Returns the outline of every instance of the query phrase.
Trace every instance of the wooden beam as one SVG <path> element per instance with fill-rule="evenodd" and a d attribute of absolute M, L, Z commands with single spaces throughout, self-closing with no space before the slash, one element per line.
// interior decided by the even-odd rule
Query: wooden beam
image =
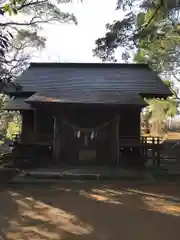
<path fill-rule="evenodd" d="M 117 124 L 116 128 L 116 132 L 117 142 L 116 140 L 117 144 L 117 148 L 116 146 L 117 152 L 117 165 L 119 165 L 120 150 L 119 141 L 119 128 L 120 118 L 120 114 L 118 114 L 117 119 L 116 125 Z"/>
<path fill-rule="evenodd" d="M 37 133 L 37 110 L 35 109 L 33 110 L 34 114 L 34 133 Z"/>
<path fill-rule="evenodd" d="M 52 118 L 54 118 L 54 122 L 53 133 L 53 153 L 56 160 L 56 144 L 57 146 L 56 139 L 56 134 L 57 120 L 55 116 Z"/>

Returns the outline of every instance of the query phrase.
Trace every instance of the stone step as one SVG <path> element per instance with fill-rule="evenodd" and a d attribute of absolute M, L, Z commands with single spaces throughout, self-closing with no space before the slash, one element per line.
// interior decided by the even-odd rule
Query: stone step
<path fill-rule="evenodd" d="M 180 167 L 180 166 L 179 162 L 178 164 L 176 163 L 172 163 L 162 162 L 161 161 L 160 166 L 166 165 L 164 166 L 173 167 Z"/>
<path fill-rule="evenodd" d="M 161 168 L 166 169 L 167 172 L 175 172 L 173 171 L 178 172 L 180 173 L 180 167 L 171 167 L 164 165 L 161 166 L 163 167 Z"/>
<path fill-rule="evenodd" d="M 55 179 L 48 178 L 44 178 L 26 177 L 17 177 L 8 183 L 13 184 L 49 184 L 53 183 L 54 184 L 59 183 L 63 181 L 72 181 L 76 182 L 93 181 L 109 181 L 107 180 L 133 181 L 138 182 L 138 181 L 153 183 L 157 181 L 165 180 L 166 181 L 180 181 L 180 170 L 178 171 L 169 171 L 153 174 L 147 176 L 142 178 L 132 177 L 115 176 L 114 178 L 106 176 L 107 177 L 103 176 L 98 178 L 89 178 L 83 176 L 79 176 L 75 178 L 74 176 L 70 178 L 63 178 L 59 179 L 53 178 Z"/>
<path fill-rule="evenodd" d="M 162 163 L 163 162 L 169 164 L 175 164 L 173 163 L 177 164 L 180 164 L 180 162 L 176 160 L 163 160 L 159 161 Z"/>
<path fill-rule="evenodd" d="M 95 173 L 91 172 L 87 173 L 70 173 L 50 172 L 34 172 L 22 173 L 15 177 L 12 182 L 16 183 L 19 182 L 27 182 L 36 181 L 41 182 L 45 181 L 68 180 L 145 180 L 150 177 L 151 174 L 147 173 L 149 172 L 143 172 L 121 171 L 117 172 L 114 171 L 110 172 L 104 172 Z"/>
<path fill-rule="evenodd" d="M 135 177 L 130 177 L 116 176 L 112 177 L 108 176 L 99 176 L 101 177 L 93 176 L 73 176 L 69 177 L 57 178 L 52 179 L 47 177 L 48 178 L 37 178 L 33 177 L 29 178 L 25 177 L 27 178 L 22 177 L 13 179 L 10 183 L 37 183 L 51 183 L 64 180 L 77 181 L 82 181 L 91 180 L 98 181 L 111 180 L 115 180 L 132 181 L 143 181 L 147 180 L 147 178 Z"/>

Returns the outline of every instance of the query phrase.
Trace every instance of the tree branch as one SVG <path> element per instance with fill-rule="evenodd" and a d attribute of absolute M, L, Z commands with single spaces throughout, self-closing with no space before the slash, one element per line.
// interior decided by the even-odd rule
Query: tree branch
<path fill-rule="evenodd" d="M 143 29 L 147 28 L 151 23 L 158 13 L 163 5 L 163 0 L 161 0 L 161 1 L 154 12 L 154 13 L 149 19 L 147 22 L 148 23 L 146 23 L 138 28 L 137 30 L 136 28 L 136 32 L 138 32 L 142 30 Z"/>
<path fill-rule="evenodd" d="M 54 17 L 51 18 L 53 19 L 43 20 L 38 20 L 33 22 L 33 19 L 35 19 L 35 17 L 29 22 L 12 22 L 0 23 L 0 27 L 15 26 L 30 26 L 39 24 L 46 23 L 50 22 L 54 20 L 55 21 Z"/>
<path fill-rule="evenodd" d="M 46 0 L 42 1 L 35 1 L 37 2 L 30 1 L 29 3 L 25 3 L 28 1 L 24 1 L 24 2 L 21 6 L 17 7 L 17 11 L 18 9 L 19 11 L 23 9 L 24 8 L 31 6 L 37 6 L 35 5 L 40 4 L 48 2 L 49 1 Z"/>
<path fill-rule="evenodd" d="M 178 79 L 175 73 L 174 72 L 173 70 L 172 73 L 172 74 L 175 79 L 179 82 L 180 82 L 180 81 L 179 77 Z"/>

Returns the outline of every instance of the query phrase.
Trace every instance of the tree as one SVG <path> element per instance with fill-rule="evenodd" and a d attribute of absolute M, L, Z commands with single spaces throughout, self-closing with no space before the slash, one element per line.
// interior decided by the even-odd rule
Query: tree
<path fill-rule="evenodd" d="M 1 3 L 0 8 L 1 21 L 0 24 L 0 76 L 1 74 L 0 83 L 0 93 L 7 88 L 12 87 L 16 88 L 17 87 L 13 82 L 14 78 L 21 73 L 24 68 L 26 68 L 32 54 L 33 50 L 44 48 L 46 40 L 40 33 L 42 28 L 44 24 L 53 23 L 62 23 L 69 22 L 77 24 L 75 16 L 71 14 L 62 12 L 57 0 L 57 3 L 46 0 L 10 0 Z M 8 123 L 13 121 L 19 119 L 19 115 L 16 113 L 8 112 L 3 109 L 4 103 L 8 100 L 7 96 L 0 94 L 0 129 L 1 135 L 7 135 Z M 23 16 L 19 20 L 15 21 L 15 15 L 17 14 Z M 63 1 L 64 3 L 67 1 Z"/>
<path fill-rule="evenodd" d="M 117 48 L 120 47 L 124 49 L 121 56 L 123 60 L 128 61 L 131 57 L 132 50 L 138 51 L 138 58 L 143 57 L 143 62 L 146 56 L 146 62 L 159 72 L 168 72 L 178 68 L 179 64 L 178 58 L 180 51 L 180 20 L 179 16 L 180 6 L 177 0 L 155 0 L 149 1 L 123 0 L 119 0 L 117 8 L 120 8 L 124 10 L 125 14 L 124 18 L 119 21 L 115 21 L 111 24 L 107 24 L 107 32 L 105 36 L 96 40 L 96 47 L 93 51 L 95 55 L 102 59 L 102 61 L 116 61 L 114 54 Z"/>
<path fill-rule="evenodd" d="M 169 122 L 178 112 L 178 106 L 176 98 L 176 95 L 173 95 L 173 96 L 166 99 L 145 99 L 148 104 L 148 105 L 144 110 L 141 115 L 141 126 L 142 132 L 146 134 L 150 133 L 155 136 L 163 135 L 167 132 L 168 128 Z M 173 89 L 175 93 L 177 91 L 174 85 L 171 81 L 167 80 L 166 79 L 165 84 L 166 84 L 172 89 Z"/>
<path fill-rule="evenodd" d="M 36 50 L 45 46 L 46 39 L 40 35 L 40 31 L 44 24 L 53 23 L 62 23 L 69 22 L 77 24 L 76 18 L 73 14 L 65 13 L 60 10 L 60 4 L 52 2 L 48 0 L 17 0 L 13 1 L 9 0 L 6 4 L 2 3 L 0 15 L 4 15 L 3 20 L 0 24 L 1 35 L 0 36 L 0 62 L 1 84 L 1 89 L 6 85 L 25 68 L 34 48 Z M 22 20 L 13 21 L 12 14 L 18 14 L 23 16 Z M 68 0 L 67 1 L 63 1 L 63 3 L 70 1 Z"/>
<path fill-rule="evenodd" d="M 166 132 L 167 122 L 168 118 L 174 117 L 177 113 L 177 105 L 175 99 L 168 99 L 164 100 L 154 99 L 148 99 L 147 101 L 149 105 L 148 106 L 145 113 L 143 114 L 142 119 L 144 123 L 148 128 L 150 133 L 155 136 L 164 135 Z"/>
<path fill-rule="evenodd" d="M 128 61 L 130 59 L 137 63 L 148 63 L 152 69 L 161 74 L 164 74 L 164 77 L 168 76 L 174 72 L 174 70 L 178 70 L 179 66 L 180 40 L 180 30 L 179 5 L 172 1 L 152 0 L 154 1 L 136 1 L 120 0 L 117 7 L 125 10 L 125 17 L 120 21 L 115 21 L 111 24 L 107 24 L 107 32 L 104 37 L 97 39 L 94 54 L 104 61 L 116 61 L 114 55 L 117 48 L 119 47 L 123 48 L 121 57 L 123 61 Z M 177 90 L 171 82 L 166 80 L 165 83 L 172 89 L 174 96 L 165 100 L 155 99 L 146 99 L 149 105 L 143 115 L 143 122 L 149 125 L 152 135 L 158 135 L 163 134 L 164 132 L 167 119 L 176 115 L 177 111 L 177 107 L 176 98 L 178 98 Z"/>
<path fill-rule="evenodd" d="M 173 82 L 168 80 L 164 80 L 165 84 L 171 89 L 174 94 L 173 97 L 170 97 L 165 100 L 163 99 L 146 99 L 147 103 L 149 104 L 144 115 L 142 115 L 143 122 L 146 126 L 146 130 L 148 129 L 147 126 L 149 127 L 149 131 L 153 135 L 157 136 L 162 135 L 166 132 L 167 128 L 167 120 L 173 117 L 177 114 L 177 104 L 176 100 L 178 97 L 178 89 L 174 86 Z M 159 39 L 155 38 L 150 40 L 148 39 L 142 39 L 139 43 L 139 48 L 137 52 L 134 57 L 134 61 L 138 63 L 149 63 L 153 69 L 153 70 L 158 71 L 162 73 L 166 67 L 164 65 L 167 59 L 165 57 L 170 57 L 167 54 L 170 43 L 175 48 L 179 39 L 177 38 L 174 46 L 169 39 L 163 40 L 165 39 Z M 160 44 L 164 44 L 164 49 L 162 49 Z"/>
<path fill-rule="evenodd" d="M 178 74 L 180 47 L 180 32 L 179 3 L 174 1 L 167 1 L 158 0 L 146 1 L 120 0 L 118 3 L 117 9 L 122 8 L 125 12 L 125 17 L 120 21 L 115 21 L 111 24 L 107 24 L 107 32 L 104 37 L 97 39 L 94 54 L 104 61 L 116 61 L 114 55 L 117 48 L 120 47 L 123 49 L 121 57 L 123 61 L 128 61 L 130 59 L 137 63 L 148 63 L 152 69 L 159 73 L 164 75 L 164 80 L 176 70 Z M 164 124 L 164 120 L 176 114 L 177 110 L 176 98 L 178 98 L 178 93 L 171 81 L 166 81 L 166 84 L 170 87 L 174 94 L 173 98 L 169 98 L 166 100 L 151 99 L 147 100 L 149 104 L 146 112 L 143 116 L 147 123 L 151 122 L 151 129 L 154 135 L 160 134 L 160 130 Z M 176 73 L 174 77 L 178 78 Z"/>

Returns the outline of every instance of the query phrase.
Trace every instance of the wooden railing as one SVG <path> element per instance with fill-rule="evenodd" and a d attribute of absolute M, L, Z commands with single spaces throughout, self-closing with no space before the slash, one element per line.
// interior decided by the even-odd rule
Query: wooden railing
<path fill-rule="evenodd" d="M 160 144 L 162 143 L 162 139 L 159 137 L 145 137 L 143 136 L 139 138 L 141 139 L 134 137 L 136 136 L 120 136 L 119 140 L 119 144 L 121 145 L 125 145 L 129 146 L 134 145 L 147 145 L 145 144 L 150 145 Z"/>
<path fill-rule="evenodd" d="M 119 138 L 119 142 L 120 146 L 123 145 L 121 146 L 126 146 L 127 145 L 128 146 L 140 144 L 140 140 L 139 139 L 134 137 L 135 136 L 120 136 Z"/>
<path fill-rule="evenodd" d="M 133 152 L 135 149 L 135 154 L 137 149 L 141 154 L 141 155 L 145 161 L 147 160 L 151 160 L 153 165 L 160 165 L 160 159 L 161 157 L 160 153 L 163 148 L 162 142 L 163 142 L 161 138 L 159 137 L 146 137 L 142 136 L 140 139 L 133 136 L 124 136 L 126 137 L 120 136 L 119 145 L 120 149 L 126 149 L 133 153 L 130 155 L 129 155 L 130 157 L 135 156 Z"/>
<path fill-rule="evenodd" d="M 148 136 L 150 137 L 142 136 L 141 139 L 141 143 L 144 144 L 161 144 L 163 141 L 164 140 L 160 137 L 154 137 Z"/>
<path fill-rule="evenodd" d="M 120 146 L 122 145 L 131 147 L 131 145 L 158 145 L 162 143 L 162 139 L 159 137 L 147 137 L 141 136 L 141 138 L 136 138 L 133 136 L 120 136 L 119 141 Z M 54 138 L 53 134 L 35 133 L 28 133 L 21 135 L 19 138 L 21 143 L 30 144 L 36 144 L 53 145 L 53 138 Z M 56 131 L 56 140 L 58 139 L 59 141 L 59 136 Z"/>

